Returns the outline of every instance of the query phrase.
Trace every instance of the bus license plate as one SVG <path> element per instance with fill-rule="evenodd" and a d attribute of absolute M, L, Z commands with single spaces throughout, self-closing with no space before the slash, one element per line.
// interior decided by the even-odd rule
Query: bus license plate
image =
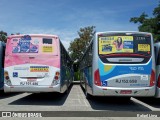
<path fill-rule="evenodd" d="M 26 81 L 28 82 L 20 82 L 20 85 L 32 85 L 34 86 L 38 85 L 38 82 L 32 82 Z"/>
<path fill-rule="evenodd" d="M 131 94 L 132 92 L 132 90 L 122 90 L 121 89 L 120 94 Z"/>
<path fill-rule="evenodd" d="M 38 79 L 36 78 L 27 78 L 27 81 L 36 81 Z"/>

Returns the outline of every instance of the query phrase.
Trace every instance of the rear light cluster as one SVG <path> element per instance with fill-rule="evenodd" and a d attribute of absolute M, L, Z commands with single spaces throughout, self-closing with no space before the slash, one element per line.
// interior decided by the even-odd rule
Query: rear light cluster
<path fill-rule="evenodd" d="M 6 84 L 11 86 L 12 85 L 10 79 L 9 75 L 7 71 L 5 71 L 4 74 L 4 80 L 5 78 L 4 83 L 6 83 Z"/>
<path fill-rule="evenodd" d="M 56 71 L 58 72 L 55 72 L 54 80 L 53 81 L 50 87 L 51 88 L 53 88 L 53 85 L 57 85 L 58 83 L 58 81 L 60 77 L 60 72 Z"/>
<path fill-rule="evenodd" d="M 158 80 L 157 86 L 160 88 L 160 75 L 159 73 Z"/>
<path fill-rule="evenodd" d="M 98 86 L 101 86 L 102 85 L 101 82 L 100 78 L 99 69 L 97 69 L 94 73 L 94 84 Z"/>
<path fill-rule="evenodd" d="M 152 70 L 150 80 L 150 86 L 154 86 L 155 84 L 155 72 L 156 71 Z"/>
<path fill-rule="evenodd" d="M 54 78 L 56 80 L 58 80 L 60 75 L 60 73 L 58 72 L 56 72 Z"/>

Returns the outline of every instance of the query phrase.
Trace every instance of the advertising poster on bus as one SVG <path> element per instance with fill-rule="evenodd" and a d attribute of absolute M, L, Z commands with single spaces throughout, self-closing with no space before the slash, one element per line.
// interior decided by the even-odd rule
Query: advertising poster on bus
<path fill-rule="evenodd" d="M 124 53 L 133 53 L 133 36 L 110 36 L 106 37 L 99 37 L 99 54 L 108 54 L 121 52 Z"/>

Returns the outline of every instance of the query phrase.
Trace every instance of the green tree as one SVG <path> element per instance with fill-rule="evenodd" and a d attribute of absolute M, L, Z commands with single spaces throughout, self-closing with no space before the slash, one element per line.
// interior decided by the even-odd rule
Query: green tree
<path fill-rule="evenodd" d="M 0 41 L 6 42 L 7 40 L 7 33 L 3 31 L 0 31 Z"/>
<path fill-rule="evenodd" d="M 159 4 L 155 9 L 154 7 L 153 13 L 153 17 L 148 17 L 148 15 L 144 12 L 138 17 L 132 17 L 130 20 L 130 22 L 137 23 L 139 24 L 139 28 L 138 26 L 139 31 L 144 32 L 148 32 L 152 33 L 155 41 L 160 41 L 160 2 Z"/>
<path fill-rule="evenodd" d="M 72 60 L 77 61 L 82 57 L 91 40 L 92 40 L 95 33 L 95 26 L 87 26 L 89 27 L 80 28 L 79 32 L 78 30 L 78 36 L 80 37 L 73 39 L 75 40 L 71 42 L 70 45 L 69 49 L 68 49 L 70 53 L 70 55 L 72 59 Z"/>

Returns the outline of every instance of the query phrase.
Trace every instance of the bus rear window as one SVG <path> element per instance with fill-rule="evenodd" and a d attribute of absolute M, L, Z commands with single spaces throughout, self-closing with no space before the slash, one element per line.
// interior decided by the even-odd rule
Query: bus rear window
<path fill-rule="evenodd" d="M 110 34 L 98 35 L 98 54 L 101 60 L 105 63 L 137 63 L 137 62 L 141 63 L 145 63 L 150 59 L 151 55 L 152 52 L 150 51 L 152 50 L 151 45 L 151 36 L 147 34 L 135 34 L 118 33 Z M 120 59 L 122 58 L 131 58 L 129 59 Z"/>
<path fill-rule="evenodd" d="M 43 44 L 52 44 L 52 39 L 43 38 Z"/>
<path fill-rule="evenodd" d="M 119 54 L 128 53 L 133 54 L 131 53 L 137 54 L 150 55 L 151 53 L 151 39 L 150 37 L 141 35 L 137 36 L 113 36 L 115 35 L 112 36 L 98 37 L 99 43 L 99 55 L 104 55 Z"/>

